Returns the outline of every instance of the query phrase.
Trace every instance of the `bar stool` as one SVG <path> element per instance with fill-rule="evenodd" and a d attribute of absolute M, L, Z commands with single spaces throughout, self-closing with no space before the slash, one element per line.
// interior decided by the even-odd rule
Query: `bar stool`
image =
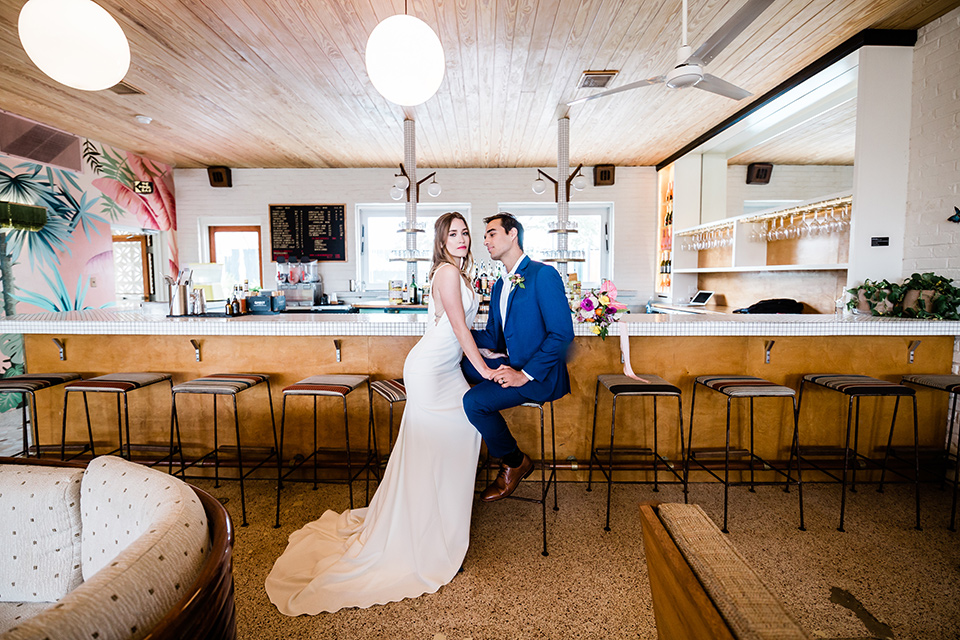
<path fill-rule="evenodd" d="M 406 393 L 403 378 L 398 379 L 378 380 L 369 382 L 371 389 L 388 403 L 389 410 L 388 429 L 388 447 L 380 461 L 381 466 L 386 464 L 393 445 L 393 427 L 394 405 L 396 403 L 406 401 Z M 371 421 L 373 418 L 372 405 L 371 407 Z"/>
<path fill-rule="evenodd" d="M 591 441 L 587 491 L 591 491 L 593 467 L 595 463 L 607 481 L 607 499 L 605 531 L 610 531 L 610 512 L 614 459 L 619 457 L 620 469 L 649 470 L 651 463 L 641 458 L 652 458 L 653 480 L 653 491 L 659 491 L 658 478 L 661 464 L 677 478 L 677 483 L 682 484 L 685 497 L 687 489 L 684 478 L 670 462 L 658 453 L 658 439 L 657 397 L 674 397 L 678 403 L 678 428 L 680 439 L 680 454 L 681 468 L 684 452 L 682 421 L 682 402 L 680 389 L 658 376 L 650 374 L 640 374 L 635 378 L 617 374 L 600 374 L 597 379 Z M 616 446 L 614 441 L 617 400 L 621 397 L 653 397 L 653 447 Z M 596 447 L 597 412 L 601 385 L 612 394 L 612 402 L 609 447 Z M 601 460 L 601 456 L 607 457 L 606 464 Z"/>
<path fill-rule="evenodd" d="M 327 483 L 346 484 L 348 488 L 350 508 L 354 509 L 353 482 L 366 471 L 366 495 L 369 502 L 369 483 L 371 471 L 379 481 L 379 455 L 372 412 L 372 389 L 368 375 L 348 375 L 317 375 L 306 378 L 283 389 L 283 398 L 279 449 L 280 469 L 278 474 L 277 493 L 276 527 L 280 527 L 280 504 L 283 481 L 309 460 L 313 459 L 313 489 L 317 488 L 319 482 L 317 472 L 320 465 L 318 458 L 324 455 L 323 468 L 346 468 L 346 478 L 322 481 Z M 282 456 L 285 428 L 286 405 L 288 398 L 299 396 L 313 397 L 313 450 L 311 454 L 297 461 L 284 473 Z M 317 441 L 317 401 L 319 397 L 340 398 L 342 402 L 345 443 L 345 449 L 319 447 Z M 367 383 L 370 418 L 368 422 L 368 440 L 366 452 L 351 449 L 347 405 L 347 396 L 363 383 Z M 362 464 L 356 465 L 356 454 L 361 454 Z"/>
<path fill-rule="evenodd" d="M 920 498 L 917 408 L 915 391 L 909 387 L 864 375 L 848 374 L 808 374 L 802 378 L 797 412 L 798 416 L 802 402 L 804 386 L 810 384 L 843 394 L 849 397 L 845 440 L 843 448 L 816 446 L 797 448 L 798 463 L 806 462 L 832 479 L 841 483 L 841 505 L 838 531 L 843 531 L 848 469 L 852 460 L 883 469 L 877 490 L 882 492 L 883 486 L 899 404 L 901 397 L 910 397 L 913 403 L 916 506 L 916 529 L 920 531 Z M 863 397 L 896 397 L 886 451 L 882 463 L 858 452 L 860 401 Z M 808 459 L 813 456 L 819 457 L 841 455 L 843 459 L 843 469 L 841 479 Z M 857 465 L 853 464 L 851 491 L 856 492 Z M 851 425 L 854 425 L 853 448 L 850 448 Z M 891 469 L 891 472 L 906 478 L 905 474 Z M 856 399 L 856 417 L 853 421 L 854 403 Z"/>
<path fill-rule="evenodd" d="M 540 469 L 540 489 L 537 497 L 518 496 L 516 491 L 506 498 L 542 505 L 542 529 L 543 545 L 542 556 L 548 556 L 547 546 L 546 509 L 547 497 L 552 484 L 554 492 L 554 512 L 559 510 L 558 504 L 556 480 L 556 451 L 554 403 L 550 400 L 551 420 L 552 461 L 549 465 L 550 470 L 549 477 L 546 472 L 548 465 L 545 454 L 545 436 L 543 402 L 530 401 L 518 406 L 538 409 L 540 426 L 540 457 L 538 465 Z"/>
<path fill-rule="evenodd" d="M 29 399 L 22 404 L 22 418 L 23 450 L 14 456 L 30 457 L 30 446 L 28 440 L 28 420 L 27 416 L 28 404 L 30 409 L 30 423 L 33 429 L 33 446 L 37 457 L 41 457 L 41 451 L 37 418 L 36 399 L 36 392 L 48 388 L 81 379 L 80 375 L 76 373 L 41 373 L 37 374 L 23 374 L 0 379 L 0 394 L 22 394 Z"/>
<path fill-rule="evenodd" d="M 960 375 L 930 374 L 912 374 L 901 377 L 901 384 L 908 384 L 945 391 L 950 395 L 949 423 L 946 441 L 945 461 L 948 465 L 952 462 L 954 470 L 952 505 L 949 530 L 956 531 L 955 526 L 957 507 L 958 486 L 960 486 L 960 469 L 958 469 L 958 457 L 957 452 L 951 452 L 951 447 L 953 440 L 953 430 L 957 415 L 957 398 L 960 393 Z"/>
<path fill-rule="evenodd" d="M 728 508 L 728 486 L 749 484 L 751 493 L 755 491 L 755 485 L 782 484 L 778 482 L 756 482 L 754 472 L 759 463 L 761 470 L 771 470 L 785 477 L 784 491 L 788 493 L 790 484 L 794 483 L 791 473 L 792 455 L 785 472 L 755 454 L 754 447 L 754 399 L 759 398 L 791 398 L 794 421 L 791 452 L 798 446 L 797 393 L 790 387 L 782 386 L 758 377 L 737 375 L 724 376 L 708 375 L 695 378 L 691 403 L 691 415 L 689 427 L 688 448 L 684 468 L 685 479 L 688 484 L 690 464 L 694 463 L 724 484 L 724 514 L 722 531 L 727 534 Z M 726 396 L 726 442 L 724 448 L 694 448 L 692 440 L 696 394 L 698 384 Z M 730 450 L 730 417 L 732 401 L 738 398 L 749 398 L 750 416 L 750 448 Z M 731 456 L 748 457 L 746 464 L 750 472 L 750 481 L 730 482 L 729 477 Z M 717 457 L 722 454 L 724 459 L 724 477 L 720 477 L 705 465 L 701 458 Z M 796 482 L 799 494 L 800 530 L 805 530 L 803 507 L 802 482 L 798 461 Z"/>
<path fill-rule="evenodd" d="M 119 437 L 118 447 L 107 454 L 119 453 L 128 460 L 132 459 L 132 445 L 130 437 L 129 420 L 128 393 L 165 381 L 172 385 L 172 375 L 168 373 L 148 372 L 127 372 L 108 374 L 68 383 L 64 388 L 64 401 L 61 446 L 61 460 L 66 459 L 66 437 L 68 400 L 71 393 L 82 392 L 89 442 L 74 458 L 88 451 L 93 455 L 97 455 L 95 451 L 87 397 L 87 393 L 110 393 L 115 394 L 117 402 L 118 433 Z M 124 456 L 124 432 L 126 436 L 126 456 Z M 172 445 L 169 454 L 170 463 L 172 466 Z M 123 408 L 121 417 L 121 396 L 123 401 Z M 157 464 L 165 458 L 152 464 Z"/>
<path fill-rule="evenodd" d="M 186 470 L 212 457 L 214 461 L 215 487 L 220 487 L 220 453 L 231 449 L 219 446 L 218 411 L 217 396 L 232 396 L 236 439 L 235 451 L 237 460 L 241 497 L 242 519 L 242 526 L 248 526 L 246 515 L 244 483 L 244 479 L 276 456 L 279 465 L 276 428 L 269 375 L 257 373 L 219 373 L 195 379 L 173 386 L 171 392 L 171 432 L 175 431 L 181 460 L 180 477 L 187 479 Z M 237 396 L 242 392 L 264 383 L 266 387 L 275 447 L 266 451 L 266 455 L 253 467 L 245 471 L 244 467 L 240 428 Z M 184 463 L 177 404 L 177 396 L 182 394 L 213 395 L 213 429 L 214 445 L 212 450 L 202 455 L 189 463 Z"/>

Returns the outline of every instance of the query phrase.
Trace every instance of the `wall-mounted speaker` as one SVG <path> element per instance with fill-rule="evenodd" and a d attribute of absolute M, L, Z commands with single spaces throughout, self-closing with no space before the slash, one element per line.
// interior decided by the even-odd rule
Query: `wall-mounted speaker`
<path fill-rule="evenodd" d="M 768 184 L 771 178 L 773 166 L 771 163 L 752 163 L 748 165 L 747 171 L 746 184 Z"/>
<path fill-rule="evenodd" d="M 222 166 L 212 166 L 207 168 L 210 185 L 213 187 L 232 187 L 232 182 L 231 171 L 228 167 Z"/>
<path fill-rule="evenodd" d="M 596 165 L 594 168 L 594 186 L 610 186 L 614 184 L 615 174 L 615 166 L 611 164 L 605 164 L 603 165 Z"/>

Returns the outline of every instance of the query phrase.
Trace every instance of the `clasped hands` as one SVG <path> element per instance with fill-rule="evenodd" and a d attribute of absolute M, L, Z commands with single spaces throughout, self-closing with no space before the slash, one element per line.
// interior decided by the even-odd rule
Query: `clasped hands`
<path fill-rule="evenodd" d="M 529 380 L 525 374 L 509 366 L 504 364 L 495 369 L 491 369 L 491 374 L 488 379 L 498 383 L 503 388 L 524 386 Z M 499 359 L 508 357 L 504 354 L 496 353 L 486 349 L 480 349 L 481 355 L 488 359 Z"/>

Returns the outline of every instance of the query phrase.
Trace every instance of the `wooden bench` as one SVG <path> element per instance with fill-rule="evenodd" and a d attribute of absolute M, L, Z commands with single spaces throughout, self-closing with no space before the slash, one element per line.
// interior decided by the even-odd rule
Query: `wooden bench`
<path fill-rule="evenodd" d="M 813 637 L 801 627 L 779 599 L 773 594 L 720 530 L 698 505 L 649 502 L 641 504 L 640 511 L 645 551 L 658 637 L 671 640 L 727 640 L 747 638 L 761 640 L 772 638 L 779 640 L 806 639 Z"/>

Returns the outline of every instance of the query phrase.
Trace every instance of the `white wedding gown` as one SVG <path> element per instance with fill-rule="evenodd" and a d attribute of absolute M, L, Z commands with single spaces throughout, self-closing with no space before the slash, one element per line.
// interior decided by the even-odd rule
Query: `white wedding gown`
<path fill-rule="evenodd" d="M 407 400 L 398 435 L 382 480 L 367 508 L 350 509 L 341 514 L 331 511 L 290 535 L 288 545 L 264 583 L 271 600 L 284 615 L 315 614 L 350 607 L 362 608 L 432 593 L 454 578 L 468 549 L 475 480 L 481 437 L 462 411 L 462 397 L 469 387 L 460 370 L 462 351 L 445 312 L 437 320 L 434 298 L 430 297 L 428 330 L 407 356 L 403 369 Z M 471 290 L 462 282 L 462 300 L 468 327 L 472 325 L 479 304 Z"/>

